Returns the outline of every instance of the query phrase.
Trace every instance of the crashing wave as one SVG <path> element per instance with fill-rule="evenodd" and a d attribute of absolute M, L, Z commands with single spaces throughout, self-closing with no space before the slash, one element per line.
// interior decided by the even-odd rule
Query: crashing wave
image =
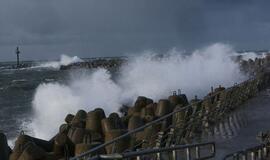
<path fill-rule="evenodd" d="M 110 72 L 105 69 L 100 69 L 89 71 L 71 72 L 71 79 L 67 84 L 55 83 L 46 83 L 42 84 L 37 88 L 33 103 L 34 114 L 33 121 L 33 128 L 35 136 L 42 138 L 49 138 L 57 132 L 57 127 L 62 123 L 65 116 L 69 113 L 75 113 L 78 109 L 83 109 L 88 111 L 96 107 L 102 107 L 108 113 L 118 110 L 121 105 L 131 102 L 139 96 L 145 96 L 156 100 L 167 97 L 172 90 L 180 89 L 190 98 L 196 95 L 200 96 L 204 95 L 209 91 L 211 86 L 216 86 L 221 85 L 226 86 L 230 86 L 237 82 L 244 80 L 246 77 L 242 75 L 238 64 L 229 57 L 237 53 L 229 46 L 221 44 L 215 44 L 205 48 L 195 51 L 190 56 L 185 56 L 180 52 L 174 51 L 164 58 L 155 58 L 157 54 L 151 52 L 129 59 L 128 63 L 119 70 L 117 77 L 112 78 L 113 76 Z"/>
<path fill-rule="evenodd" d="M 45 68 L 60 69 L 61 66 L 63 65 L 67 65 L 80 62 L 83 62 L 83 60 L 76 56 L 72 57 L 65 55 L 61 55 L 60 60 L 61 61 L 54 61 L 42 63 L 34 67 L 31 68 Z"/>

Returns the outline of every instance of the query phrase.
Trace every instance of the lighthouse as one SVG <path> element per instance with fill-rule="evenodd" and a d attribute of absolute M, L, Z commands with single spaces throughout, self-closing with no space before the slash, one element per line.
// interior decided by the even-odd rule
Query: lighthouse
<path fill-rule="evenodd" d="M 20 66 L 20 60 L 19 53 L 20 55 L 19 47 L 16 48 L 17 62 L 17 68 L 21 67 Z"/>

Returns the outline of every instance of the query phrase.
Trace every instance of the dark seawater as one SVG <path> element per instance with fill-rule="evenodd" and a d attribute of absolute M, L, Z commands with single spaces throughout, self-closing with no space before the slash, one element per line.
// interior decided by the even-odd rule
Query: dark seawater
<path fill-rule="evenodd" d="M 28 125 L 30 124 L 32 116 L 32 101 L 35 91 L 39 84 L 44 83 L 51 82 L 64 81 L 67 74 L 68 76 L 68 71 L 60 71 L 56 69 L 52 68 L 43 68 L 37 67 L 29 68 L 25 68 L 17 70 L 12 68 L 15 64 L 11 62 L 9 63 L 0 63 L 0 131 L 5 133 L 9 139 L 13 139 L 23 130 L 28 133 L 32 133 Z M 30 64 L 35 66 L 36 64 Z M 32 63 L 31 61 L 27 63 Z"/>
<path fill-rule="evenodd" d="M 30 67 L 19 69 L 14 69 L 15 63 L 13 62 L 0 62 L 0 132 L 4 133 L 10 141 L 11 146 L 17 136 L 23 131 L 27 134 L 33 135 L 31 124 L 34 115 L 32 106 L 32 102 L 37 88 L 40 84 L 45 83 L 54 83 L 58 82 L 62 84 L 66 84 L 70 79 L 70 74 L 75 72 L 71 70 L 59 70 L 59 68 L 50 62 L 25 62 L 23 63 Z M 85 72 L 86 70 L 76 70 L 75 73 Z M 116 75 L 116 71 L 109 71 L 115 75 Z M 91 70 L 87 70 L 87 71 L 91 72 Z"/>

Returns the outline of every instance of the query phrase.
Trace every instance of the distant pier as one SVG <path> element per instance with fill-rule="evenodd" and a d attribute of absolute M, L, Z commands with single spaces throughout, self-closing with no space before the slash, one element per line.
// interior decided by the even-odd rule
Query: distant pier
<path fill-rule="evenodd" d="M 73 63 L 68 65 L 62 65 L 60 68 L 60 70 L 79 69 L 82 68 L 90 69 L 95 68 L 100 68 L 112 69 L 116 69 L 120 67 L 120 66 L 126 62 L 127 62 L 127 57 L 103 57 L 101 58 L 94 58 L 88 59 L 82 62 Z"/>

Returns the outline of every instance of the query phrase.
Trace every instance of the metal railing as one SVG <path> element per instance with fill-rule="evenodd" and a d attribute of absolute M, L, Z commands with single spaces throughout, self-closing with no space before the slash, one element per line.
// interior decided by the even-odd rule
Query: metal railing
<path fill-rule="evenodd" d="M 255 79 L 250 79 L 248 80 L 243 82 L 235 85 L 224 90 L 223 91 L 215 92 L 209 96 L 207 96 L 202 100 L 196 102 L 192 104 L 190 104 L 186 106 L 176 110 L 148 123 L 147 123 L 143 126 L 139 127 L 124 134 L 114 139 L 104 143 L 98 146 L 93 148 L 86 152 L 76 157 L 70 158 L 70 160 L 77 160 L 90 158 L 92 154 L 98 151 L 99 150 L 104 148 L 109 145 L 113 144 L 122 139 L 144 130 L 146 128 L 159 123 L 171 117 L 177 113 L 182 112 L 189 111 L 187 110 L 192 109 L 193 106 L 203 102 L 203 101 L 210 100 L 212 101 L 214 98 L 222 92 L 225 91 L 229 92 L 231 90 L 236 87 L 240 87 L 244 85 L 248 84 L 248 82 L 252 81 Z M 226 108 L 226 106 L 221 106 L 218 108 L 216 107 L 214 111 L 214 113 L 204 113 L 204 115 L 196 114 L 201 116 L 200 117 L 200 118 L 205 117 L 210 118 L 207 116 L 214 116 L 214 120 L 216 118 L 220 118 L 220 116 L 215 114 L 217 113 L 217 112 L 222 115 L 226 112 L 228 112 Z M 201 110 L 197 112 L 204 112 Z M 190 125 L 185 127 L 189 127 L 190 129 Z M 205 120 L 201 119 L 199 119 L 203 121 Z M 196 120 L 194 117 L 193 120 Z"/>
<path fill-rule="evenodd" d="M 80 159 L 84 157 L 86 157 L 92 153 L 97 151 L 101 149 L 118 141 L 129 136 L 144 130 L 144 129 L 153 125 L 157 124 L 162 121 L 165 120 L 170 117 L 176 113 L 181 112 L 179 111 L 184 111 L 191 107 L 192 106 L 191 104 L 178 110 L 176 110 L 170 113 L 148 123 L 143 126 L 137 128 L 122 135 L 110 141 L 104 143 L 94 148 L 93 148 L 86 152 L 76 157 L 71 158 L 70 160 L 76 160 Z"/>
<path fill-rule="evenodd" d="M 269 146 L 266 144 L 261 144 L 261 145 L 253 147 L 240 151 L 232 153 L 224 157 L 223 160 L 264 160 L 269 157 Z"/>
<path fill-rule="evenodd" d="M 171 160 L 177 160 L 178 156 L 177 151 L 183 151 L 184 155 L 180 155 L 187 160 L 193 160 L 191 159 L 202 160 L 207 159 L 214 158 L 216 153 L 215 144 L 214 142 L 209 142 L 207 143 L 203 143 L 187 145 L 177 145 L 169 147 L 160 148 L 148 149 L 141 150 L 130 152 L 123 153 L 119 154 L 99 155 L 93 157 L 85 160 L 107 160 L 128 159 L 135 158 L 138 160 L 150 159 L 149 158 L 149 154 L 152 158 L 155 157 L 154 159 L 161 159 L 162 153 L 167 153 L 171 152 L 170 156 L 168 153 L 167 157 L 169 155 Z M 201 153 L 204 152 L 204 154 Z M 148 156 L 148 157 L 144 157 L 147 156 Z"/>

